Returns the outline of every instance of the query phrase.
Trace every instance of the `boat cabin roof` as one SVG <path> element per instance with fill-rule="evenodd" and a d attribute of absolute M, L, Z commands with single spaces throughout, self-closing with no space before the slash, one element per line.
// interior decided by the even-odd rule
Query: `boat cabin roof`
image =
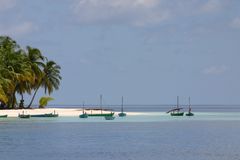
<path fill-rule="evenodd" d="M 181 110 L 182 109 L 184 108 L 175 108 L 173 109 L 172 109 L 166 112 L 167 113 L 168 113 Z"/>

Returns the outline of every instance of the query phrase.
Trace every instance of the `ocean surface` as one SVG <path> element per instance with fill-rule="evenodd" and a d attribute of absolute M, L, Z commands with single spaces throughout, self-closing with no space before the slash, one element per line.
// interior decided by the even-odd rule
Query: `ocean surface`
<path fill-rule="evenodd" d="M 221 109 L 214 109 L 214 111 L 196 111 L 194 117 L 172 117 L 164 112 L 144 111 L 137 115 L 133 115 L 122 118 L 117 117 L 112 121 L 107 121 L 102 118 L 95 118 L 81 119 L 77 117 L 39 118 L 22 119 L 14 118 L 0 119 L 0 160 L 64 160 L 117 160 L 157 160 L 161 159 L 166 160 L 240 160 L 240 112 L 234 110 L 236 109 L 226 112 Z"/>

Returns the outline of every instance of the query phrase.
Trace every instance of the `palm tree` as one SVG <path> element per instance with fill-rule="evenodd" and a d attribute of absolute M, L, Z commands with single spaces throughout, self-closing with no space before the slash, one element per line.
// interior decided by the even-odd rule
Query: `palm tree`
<path fill-rule="evenodd" d="M 21 96 L 20 105 L 19 103 L 19 108 L 24 108 L 24 102 L 23 93 L 26 92 L 29 94 L 30 94 L 32 89 L 36 89 L 41 81 L 42 76 L 42 72 L 41 67 L 42 69 L 44 65 L 43 60 L 44 62 L 44 56 L 42 56 L 41 52 L 39 49 L 30 47 L 31 46 L 26 46 L 27 52 L 24 54 L 26 58 L 26 60 L 29 64 L 34 76 L 33 79 L 33 83 L 29 83 L 23 82 L 24 83 L 19 83 L 19 93 Z"/>
<path fill-rule="evenodd" d="M 28 104 L 28 108 L 30 108 L 32 104 L 37 92 L 41 86 L 44 88 L 44 91 L 46 95 L 48 92 L 49 96 L 53 91 L 54 89 L 57 90 L 59 89 L 60 84 L 60 80 L 62 79 L 60 75 L 60 69 L 62 68 L 53 61 L 47 61 L 45 65 L 44 66 L 43 71 L 43 75 L 41 81 L 38 85 L 38 86 L 35 91 L 31 101 L 29 105 Z"/>
<path fill-rule="evenodd" d="M 60 66 L 53 61 L 48 61 L 44 64 L 45 57 L 41 53 L 39 49 L 28 46 L 27 45 L 26 50 L 21 49 L 19 45 L 15 41 L 9 37 L 5 36 L 0 36 L 0 104 L 7 105 L 8 108 L 14 108 L 17 103 L 16 94 L 21 95 L 20 107 L 24 107 L 23 100 L 24 102 L 23 95 L 25 93 L 31 94 L 32 90 L 34 93 L 32 99 L 28 107 L 31 106 L 36 94 L 40 87 L 44 88 L 45 93 L 51 94 L 55 90 L 59 88 L 61 78 L 60 73 Z"/>

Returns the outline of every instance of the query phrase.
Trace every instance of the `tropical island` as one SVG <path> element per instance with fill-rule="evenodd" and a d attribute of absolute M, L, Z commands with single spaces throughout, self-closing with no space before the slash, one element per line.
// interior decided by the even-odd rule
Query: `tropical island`
<path fill-rule="evenodd" d="M 40 49 L 29 46 L 27 46 L 24 48 L 19 45 L 16 41 L 11 38 L 7 36 L 0 36 L 0 109 L 18 109 L 31 108 L 36 94 L 40 88 L 44 88 L 44 93 L 49 95 L 55 90 L 59 89 L 61 79 L 60 72 L 61 67 L 54 61 L 50 60 L 41 53 Z M 31 96 L 31 100 L 28 104 L 24 104 L 24 94 Z M 19 95 L 20 99 L 17 99 L 17 95 Z"/>

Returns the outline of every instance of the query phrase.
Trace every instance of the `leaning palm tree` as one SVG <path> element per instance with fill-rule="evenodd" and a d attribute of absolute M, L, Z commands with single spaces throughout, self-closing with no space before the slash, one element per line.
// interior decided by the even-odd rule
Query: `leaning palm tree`
<path fill-rule="evenodd" d="M 24 55 L 26 59 L 25 61 L 29 64 L 32 72 L 33 80 L 34 81 L 25 81 L 21 83 L 19 83 L 18 88 L 19 88 L 19 92 L 18 92 L 21 96 L 20 105 L 19 103 L 19 108 L 24 108 L 24 104 L 23 93 L 27 93 L 30 94 L 32 89 L 34 89 L 38 88 L 39 84 L 41 81 L 42 76 L 42 72 L 41 68 L 45 67 L 44 66 L 43 60 L 44 62 L 44 56 L 42 56 L 41 52 L 39 49 L 30 47 L 31 46 L 28 46 L 26 47 L 27 51 Z"/>
<path fill-rule="evenodd" d="M 54 88 L 56 90 L 58 90 L 60 85 L 60 80 L 62 79 L 60 75 L 60 69 L 62 68 L 53 61 L 47 61 L 45 65 L 44 64 L 43 73 L 43 77 L 42 75 L 41 81 L 38 85 L 38 86 L 35 91 L 31 101 L 29 105 L 28 104 L 28 108 L 30 108 L 32 104 L 37 92 L 41 86 L 44 88 L 45 95 L 47 92 L 49 95 L 53 92 Z"/>

